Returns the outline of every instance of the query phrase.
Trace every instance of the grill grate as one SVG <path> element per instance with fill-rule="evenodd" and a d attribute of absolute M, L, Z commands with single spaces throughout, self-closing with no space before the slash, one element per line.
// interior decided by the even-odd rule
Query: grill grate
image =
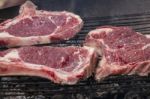
<path fill-rule="evenodd" d="M 8 76 L 10 77 L 1 77 L 0 80 L 0 99 L 68 99 L 72 98 L 73 99 L 86 99 L 84 98 L 91 99 L 95 99 L 99 98 L 104 99 L 112 99 L 112 97 L 115 99 L 141 99 L 141 98 L 145 99 L 150 97 L 150 79 L 149 77 L 129 76 L 111 76 L 100 82 L 96 82 L 93 77 L 90 78 L 86 80 L 81 81 L 75 85 L 61 85 L 55 84 L 48 80 L 36 77 L 29 77 L 23 76 L 25 77 L 19 76 L 12 77 Z M 111 16 L 105 17 L 97 17 L 83 18 L 85 23 L 84 27 L 83 28 L 80 33 L 70 40 L 61 42 L 62 43 L 54 43 L 49 45 L 52 45 L 62 46 L 75 45 L 79 45 L 83 42 L 86 35 L 91 29 L 95 29 L 97 26 L 108 25 L 125 26 L 129 26 L 133 27 L 136 31 L 141 32 L 147 35 L 150 31 L 150 13 L 142 13 L 140 14 L 136 14 L 117 16 L 109 17 Z"/>

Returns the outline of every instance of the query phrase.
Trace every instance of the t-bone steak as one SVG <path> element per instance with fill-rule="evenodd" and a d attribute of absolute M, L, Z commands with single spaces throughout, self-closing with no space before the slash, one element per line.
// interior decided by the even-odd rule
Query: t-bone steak
<path fill-rule="evenodd" d="M 30 46 L 32 47 L 24 47 L 16 49 L 10 49 L 3 51 L 0 52 L 0 76 L 5 76 L 9 75 L 13 76 L 20 75 L 33 76 L 37 76 L 49 79 L 56 83 L 65 84 L 74 84 L 80 79 L 86 78 L 90 76 L 93 72 L 95 67 L 94 67 L 96 56 L 94 49 L 89 47 L 77 47 L 73 46 L 65 47 L 52 47 L 48 46 L 40 47 L 36 47 Z"/>
<path fill-rule="evenodd" d="M 83 25 L 83 21 L 82 20 L 79 16 L 69 12 L 63 11 L 61 12 L 60 10 L 59 12 L 55 11 L 50 11 L 36 10 L 36 7 L 32 2 L 28 1 L 20 7 L 20 14 L 14 18 L 5 21 L 0 24 L 0 46 L 9 47 L 20 46 L 29 45 L 40 44 L 49 43 L 62 40 L 67 40 L 75 36 L 76 33 L 79 32 L 79 31 Z"/>
<path fill-rule="evenodd" d="M 121 27 L 107 26 L 103 26 L 91 31 L 87 36 L 85 41 L 85 45 L 88 46 L 90 46 L 96 48 L 97 51 L 102 57 L 96 70 L 96 79 L 99 80 L 106 77 L 110 75 L 126 74 L 130 75 L 133 74 L 137 74 L 141 76 L 145 76 L 149 74 L 150 72 L 150 39 L 149 37 L 139 33 L 135 31 L 128 27 Z"/>

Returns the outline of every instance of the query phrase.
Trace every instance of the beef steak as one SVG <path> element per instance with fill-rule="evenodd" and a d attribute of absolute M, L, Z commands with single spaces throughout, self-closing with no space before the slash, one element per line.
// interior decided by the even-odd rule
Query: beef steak
<path fill-rule="evenodd" d="M 96 79 L 99 80 L 109 75 L 124 74 L 129 74 L 127 75 L 136 74 L 143 76 L 148 75 L 150 72 L 150 38 L 147 36 L 141 34 L 132 30 L 131 28 L 127 27 L 121 27 L 107 26 L 103 26 L 91 31 L 87 36 L 85 41 L 85 45 L 88 46 L 90 46 L 96 48 L 98 54 L 102 56 L 102 58 L 99 63 L 98 67 L 96 70 Z"/>
<path fill-rule="evenodd" d="M 68 40 L 68 39 L 73 37 L 81 28 L 83 24 L 82 20 L 79 16 L 69 12 L 64 11 L 60 12 L 54 11 L 50 11 L 36 10 L 36 7 L 32 2 L 28 1 L 26 3 L 21 6 L 19 15 L 12 19 L 7 20 L 0 24 L 0 46 L 8 46 L 6 47 L 19 46 L 29 45 L 40 44 L 49 43 L 62 40 Z"/>
<path fill-rule="evenodd" d="M 92 73 L 94 68 L 95 60 L 96 55 L 94 49 L 89 47 L 77 47 L 73 46 L 65 47 L 47 47 L 49 46 L 41 47 L 36 47 L 30 46 L 32 47 L 24 47 L 16 49 L 10 49 L 3 51 L 0 52 L 0 76 L 4 76 L 9 75 L 13 76 L 18 75 L 37 76 L 49 79 L 56 83 L 65 84 L 74 84 L 80 79 L 89 77 Z"/>

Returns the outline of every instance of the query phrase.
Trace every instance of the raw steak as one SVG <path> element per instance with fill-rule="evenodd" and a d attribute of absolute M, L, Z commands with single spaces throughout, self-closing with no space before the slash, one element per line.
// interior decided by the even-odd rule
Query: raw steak
<path fill-rule="evenodd" d="M 51 80 L 56 83 L 65 84 L 74 84 L 80 79 L 89 77 L 92 73 L 94 68 L 95 60 L 96 55 L 94 49 L 89 47 L 77 47 L 73 46 L 65 47 L 47 47 L 49 46 L 41 47 L 35 47 L 31 46 L 33 47 L 24 47 L 16 49 L 10 49 L 3 51 L 0 52 L 0 76 L 13 75 L 11 76 L 20 75 L 37 76 L 46 78 Z"/>
<path fill-rule="evenodd" d="M 32 2 L 28 1 L 20 7 L 20 14 L 16 17 L 14 19 L 10 19 L 0 24 L 0 46 L 5 46 L 9 47 L 16 46 L 30 45 L 39 44 L 49 43 L 62 40 L 68 40 L 68 39 L 73 37 L 81 28 L 83 24 L 83 23 L 80 17 L 79 16 L 69 12 L 64 11 L 60 12 L 55 12 L 39 10 L 36 10 L 36 7 Z"/>
<path fill-rule="evenodd" d="M 98 67 L 96 70 L 96 79 L 99 80 L 109 75 L 124 74 L 129 74 L 127 75 L 136 74 L 143 76 L 148 75 L 150 72 L 150 38 L 147 37 L 139 33 L 132 30 L 131 28 L 127 27 L 119 27 L 107 26 L 103 26 L 105 27 L 100 27 L 90 32 L 86 38 L 85 43 L 86 46 L 90 46 L 96 48 L 97 52 L 102 56 L 102 58 L 99 63 Z"/>

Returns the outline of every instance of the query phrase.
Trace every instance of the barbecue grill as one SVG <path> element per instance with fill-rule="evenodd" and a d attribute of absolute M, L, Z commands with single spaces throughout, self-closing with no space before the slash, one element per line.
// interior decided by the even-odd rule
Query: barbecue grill
<path fill-rule="evenodd" d="M 142 77 L 134 75 L 130 76 L 124 75 L 116 75 L 108 77 L 107 78 L 100 82 L 95 81 L 93 76 L 88 79 L 84 80 L 83 80 L 74 85 L 63 85 L 55 84 L 52 82 L 46 79 L 36 77 L 20 76 L 16 76 L 14 77 L 10 76 L 4 77 L 0 77 L 0 99 L 150 99 L 150 76 Z M 69 40 L 60 42 L 59 43 L 47 44 L 45 45 L 58 46 L 78 45 L 82 44 L 86 35 L 90 30 L 94 29 L 99 26 L 105 25 L 126 26 L 130 26 L 137 31 L 145 34 L 149 34 L 150 30 L 150 12 L 140 12 L 138 13 L 134 13 L 119 15 L 97 16 L 85 16 L 83 15 L 81 16 L 84 21 L 84 26 L 81 31 L 80 33 L 79 33 L 73 38 Z M 12 8 L 6 9 L 0 12 L 4 16 L 0 16 L 1 17 L 0 21 L 2 21 L 8 18 L 13 17 L 17 14 L 17 11 L 18 7 L 14 7 Z M 69 10 L 71 10 L 71 11 L 75 9 L 73 5 L 74 5 L 75 1 L 71 0 L 70 1 L 70 3 L 73 4 Z M 74 12 L 81 14 L 80 9 L 78 9 Z M 37 5 L 41 2 L 37 0 Z M 62 4 L 61 8 L 65 7 Z M 49 0 L 45 0 L 46 3 Z M 13 13 L 8 13 L 8 12 L 12 12 Z M 38 7 L 42 7 L 42 5 Z M 7 12 L 7 14 L 5 13 L 3 12 Z M 65 0 L 61 1 L 64 2 Z M 45 1 L 40 1 L 43 2 Z M 46 6 L 48 5 L 47 3 Z M 69 7 L 71 6 L 66 6 Z"/>

